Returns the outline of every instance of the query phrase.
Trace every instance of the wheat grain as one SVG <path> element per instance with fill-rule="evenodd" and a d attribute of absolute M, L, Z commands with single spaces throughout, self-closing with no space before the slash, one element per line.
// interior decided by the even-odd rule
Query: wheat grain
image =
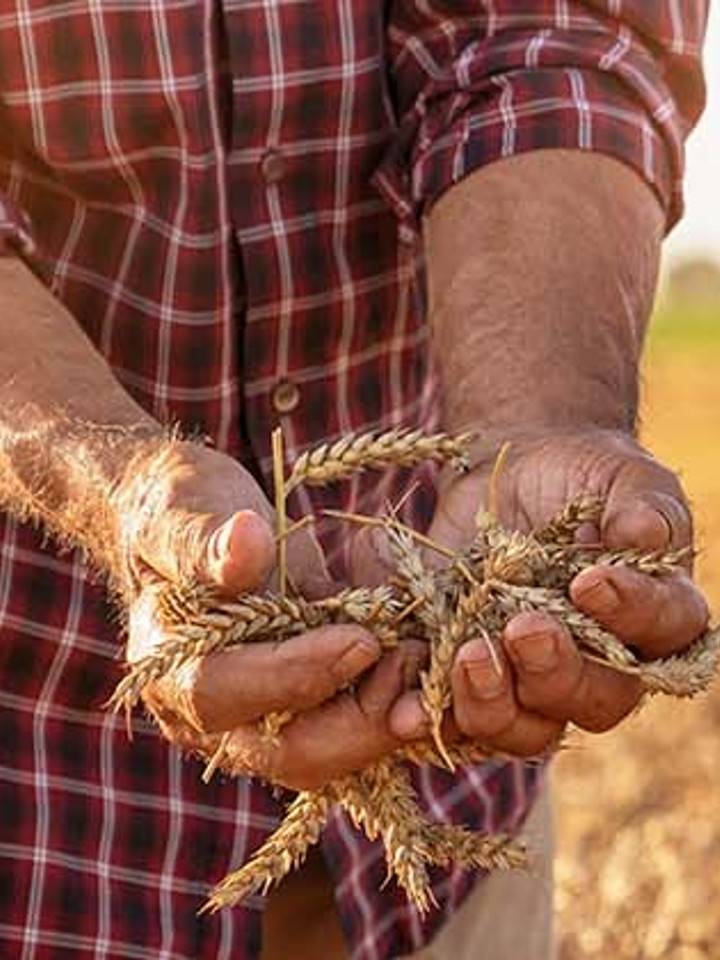
<path fill-rule="evenodd" d="M 441 721 L 451 702 L 450 672 L 458 649 L 471 638 L 485 637 L 492 652 L 492 640 L 515 614 L 532 609 L 549 613 L 564 623 L 583 655 L 640 678 L 646 690 L 690 697 L 710 684 L 720 658 L 720 631 L 707 631 L 687 652 L 659 661 L 643 663 L 611 633 L 574 607 L 567 594 L 571 580 L 592 564 L 624 565 L 652 577 L 672 576 L 687 562 L 690 552 L 600 551 L 596 546 L 576 543 L 576 532 L 585 524 L 600 524 L 603 502 L 592 497 L 568 504 L 552 522 L 532 533 L 507 532 L 491 513 L 480 512 L 476 538 L 467 550 L 457 553 L 402 525 L 394 515 L 378 519 L 327 510 L 338 519 L 384 529 L 395 568 L 389 584 L 375 589 L 350 589 L 317 601 L 268 593 L 228 598 L 194 583 L 164 588 L 155 595 L 155 616 L 167 639 L 153 654 L 129 666 L 110 703 L 117 709 L 131 707 L 150 684 L 209 654 L 251 641 L 282 642 L 307 629 L 330 623 L 357 623 L 374 632 L 386 650 L 408 635 L 429 643 L 429 666 L 421 675 L 421 698 L 430 720 L 431 737 L 316 792 L 302 792 L 290 806 L 282 824 L 246 865 L 233 873 L 214 889 L 204 909 L 215 910 L 257 892 L 265 892 L 301 862 L 319 837 L 331 805 L 340 805 L 369 836 L 383 838 L 389 871 L 423 913 L 433 904 L 427 867 L 453 865 L 484 869 L 521 866 L 526 856 L 521 846 L 506 837 L 485 837 L 460 826 L 430 823 L 419 807 L 404 763 L 464 766 L 494 754 L 476 743 L 443 743 Z M 423 436 L 414 430 L 351 438 L 310 451 L 297 461 L 285 485 L 286 494 L 301 483 L 318 484 L 342 479 L 357 470 L 415 463 L 424 458 L 465 464 L 468 437 Z M 207 739 L 208 778 L 219 765 L 232 774 L 251 771 L 258 757 L 230 755 L 228 735 Z M 284 711 L 263 718 L 264 750 L 271 750 L 292 715 Z M 448 563 L 442 570 L 428 568 L 420 548 L 442 555 Z"/>

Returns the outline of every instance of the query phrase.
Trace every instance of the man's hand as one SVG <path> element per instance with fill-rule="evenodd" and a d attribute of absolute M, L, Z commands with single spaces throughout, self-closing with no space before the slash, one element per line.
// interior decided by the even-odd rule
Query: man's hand
<path fill-rule="evenodd" d="M 568 721 L 596 733 L 614 726 L 635 707 L 642 693 L 637 680 L 582 657 L 564 627 L 550 616 L 528 612 L 513 619 L 498 640 L 501 671 L 497 671 L 482 640 L 472 641 L 461 647 L 452 673 L 453 709 L 447 732 L 451 738 L 456 731 L 502 751 L 523 756 L 539 754 L 554 742 Z M 607 504 L 599 530 L 581 529 L 580 538 L 613 549 L 633 548 L 652 550 L 690 546 L 693 537 L 690 514 L 676 477 L 641 449 L 631 437 L 618 432 L 599 430 L 558 433 L 516 441 L 499 482 L 499 514 L 505 526 L 526 530 L 547 523 L 568 501 L 584 494 L 602 495 Z M 707 624 L 708 612 L 703 598 L 686 573 L 659 581 L 622 567 L 595 566 L 579 575 L 571 585 L 571 597 L 576 605 L 648 659 L 664 657 L 683 649 L 699 636 Z M 489 465 L 461 479 L 452 480 L 442 491 L 429 536 L 454 549 L 467 545 L 473 536 L 475 512 L 487 496 Z M 418 692 L 403 695 L 391 712 L 390 728 L 398 737 L 415 738 L 428 732 Z"/>
<path fill-rule="evenodd" d="M 352 625 L 317 628 L 281 644 L 257 642 L 235 650 L 216 653 L 154 684 L 145 699 L 167 737 L 188 749 L 212 755 L 223 731 L 234 731 L 226 747 L 230 763 L 238 772 L 248 770 L 294 788 L 310 788 L 365 765 L 398 745 L 387 725 L 389 709 L 417 674 L 418 650 L 408 647 L 380 660 L 380 647 L 370 633 Z M 251 475 L 226 455 L 189 443 L 171 443 L 119 487 L 116 498 L 132 582 L 127 655 L 132 662 L 146 655 L 165 638 L 155 615 L 157 591 L 162 582 L 198 581 L 231 593 L 262 589 L 274 564 L 273 511 Z M 324 595 L 332 588 L 317 541 L 305 530 L 289 540 L 289 568 L 294 581 L 305 597 Z M 299 713 L 283 730 L 275 747 L 259 731 L 257 721 L 271 711 Z M 350 683 L 358 683 L 353 693 L 345 691 Z"/>
<path fill-rule="evenodd" d="M 425 220 L 425 245 L 434 359 L 440 382 L 443 427 L 454 432 L 473 430 L 485 442 L 488 461 L 506 439 L 513 444 L 510 462 L 502 476 L 500 514 L 505 524 L 524 528 L 541 524 L 571 499 L 585 493 L 598 493 L 608 500 L 600 531 L 583 531 L 610 547 L 658 548 L 690 544 L 691 522 L 678 481 L 635 444 L 640 356 L 652 305 L 665 220 L 658 198 L 638 174 L 615 159 L 596 152 L 558 149 L 528 152 L 478 168 L 449 189 L 434 205 Z M 569 720 L 591 730 L 607 729 L 631 710 L 640 696 L 637 681 L 581 659 L 561 625 L 537 614 L 515 618 L 502 636 L 502 671 L 498 676 L 481 643 L 468 643 L 460 652 L 453 674 L 454 722 L 464 733 L 516 754 L 542 752 Z M 704 602 L 687 576 L 652 582 L 628 570 L 595 568 L 576 578 L 571 593 L 575 603 L 649 658 L 683 648 L 701 633 L 707 616 Z M 485 461 L 472 475 L 443 489 L 431 535 L 454 545 L 469 538 L 492 464 Z M 417 697 L 404 697 L 392 712 L 392 728 L 397 735 L 416 736 L 424 722 Z"/>

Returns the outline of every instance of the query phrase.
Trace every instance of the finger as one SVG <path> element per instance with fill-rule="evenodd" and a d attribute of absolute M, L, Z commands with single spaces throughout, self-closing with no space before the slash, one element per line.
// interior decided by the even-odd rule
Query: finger
<path fill-rule="evenodd" d="M 545 614 L 532 612 L 518 615 L 509 622 L 503 634 L 503 644 L 515 668 L 518 699 L 524 709 L 561 722 L 572 722 L 586 730 L 599 732 L 609 729 L 634 709 L 640 697 L 641 687 L 637 679 L 588 660 L 581 655 L 567 630 L 555 619 Z"/>
<path fill-rule="evenodd" d="M 274 532 L 267 519 L 254 510 L 244 509 L 227 516 L 174 510 L 166 514 L 163 525 L 157 525 L 152 539 L 146 538 L 142 552 L 156 572 L 173 581 L 194 579 L 216 587 L 226 593 L 233 594 L 260 589 L 265 585 L 276 562 L 277 548 Z M 320 545 L 311 531 L 304 529 L 288 536 L 288 566 L 292 580 L 305 597 L 316 598 L 335 592 L 335 586 L 330 578 Z"/>
<path fill-rule="evenodd" d="M 378 586 L 386 583 L 393 573 L 394 566 L 387 538 L 383 530 L 376 527 L 365 527 L 353 535 L 350 557 L 350 579 L 353 584 L 371 587 Z"/>
<path fill-rule="evenodd" d="M 359 687 L 355 694 L 343 694 L 315 709 L 301 714 L 284 727 L 276 746 L 269 748 L 266 740 L 255 729 L 245 729 L 234 732 L 228 746 L 229 755 L 241 769 L 251 768 L 255 773 L 294 789 L 313 790 L 348 773 L 365 767 L 397 747 L 399 743 L 388 727 L 388 714 L 392 704 L 403 691 L 407 680 L 407 657 L 401 649 L 383 658 Z"/>
<path fill-rule="evenodd" d="M 657 463 L 648 454 L 625 462 L 612 485 L 601 524 L 602 541 L 612 549 L 634 548 L 646 550 L 675 549 L 691 545 L 693 536 L 692 519 L 681 487 L 675 475 Z"/>
<path fill-rule="evenodd" d="M 684 648 L 701 635 L 708 623 L 709 611 L 703 596 L 687 575 L 681 574 L 660 578 L 653 578 L 627 568 L 600 565 L 584 571 L 575 578 L 570 587 L 571 598 L 577 607 L 594 618 L 624 642 L 635 647 L 647 658 L 663 657 Z"/>
<path fill-rule="evenodd" d="M 330 575 L 322 548 L 313 530 L 305 528 L 289 535 L 287 539 L 288 571 L 292 582 L 297 591 L 306 599 L 320 599 L 336 594 L 340 588 Z"/>
<path fill-rule="evenodd" d="M 517 706 L 513 694 L 511 677 L 507 664 L 501 656 L 491 658 L 485 641 L 472 641 L 463 646 L 453 667 L 453 695 L 460 675 L 463 681 L 461 701 L 454 700 L 453 709 L 457 726 L 463 733 L 483 739 L 490 738 L 511 726 L 517 716 Z M 406 741 L 422 738 L 428 734 L 430 727 L 428 716 L 419 691 L 414 691 L 401 697 L 393 707 L 390 716 L 390 728 L 396 736 Z M 469 693 L 471 703 L 467 703 Z"/>
<path fill-rule="evenodd" d="M 248 510 L 241 510 L 209 531 L 206 541 L 199 540 L 198 553 L 195 565 L 199 579 L 231 592 L 240 592 L 256 589 L 265 583 L 275 560 L 275 548 L 272 530 L 266 521 L 255 512 Z"/>
<path fill-rule="evenodd" d="M 452 672 L 453 706 L 454 718 L 458 728 L 464 735 L 486 744 L 497 751 L 527 757 L 542 754 L 559 738 L 564 725 L 556 720 L 526 712 L 517 698 L 512 678 L 510 665 L 501 653 L 496 656 L 503 674 L 499 677 L 483 641 L 474 641 L 464 645 L 459 652 Z M 493 689 L 504 692 L 493 695 Z"/>
<path fill-rule="evenodd" d="M 157 683 L 161 693 L 174 709 L 186 716 L 197 730 L 208 732 L 231 729 L 273 711 L 296 711 L 306 710 L 328 699 L 360 675 L 380 658 L 380 647 L 374 637 L 362 628 L 351 625 L 323 626 L 281 643 L 257 643 L 213 654 Z"/>
<path fill-rule="evenodd" d="M 559 738 L 564 724 L 551 719 L 532 715 L 519 709 L 513 695 L 508 663 L 502 663 L 499 675 L 494 666 L 488 664 L 484 642 L 467 643 L 460 651 L 452 673 L 453 711 L 447 717 L 443 727 L 443 738 L 450 744 L 461 734 L 479 742 L 490 751 L 526 757 L 540 755 Z M 393 706 L 390 716 L 390 728 L 397 737 L 405 742 L 426 737 L 429 731 L 429 721 L 423 708 L 419 692 L 403 694 Z"/>
<path fill-rule="evenodd" d="M 462 732 L 483 740 L 489 739 L 509 729 L 517 719 L 518 705 L 514 695 L 511 671 L 505 658 L 500 652 L 492 656 L 488 646 L 483 640 L 467 642 L 459 652 L 452 670 L 453 710 L 455 721 Z"/>
<path fill-rule="evenodd" d="M 199 538 L 198 556 L 195 563 L 198 579 L 216 586 L 226 592 L 235 593 L 257 589 L 265 584 L 276 561 L 277 549 L 273 531 L 266 520 L 253 511 L 242 510 L 210 529 L 205 543 Z M 294 584 L 305 598 L 317 599 L 337 591 L 331 579 L 320 545 L 311 531 L 304 529 L 288 535 L 288 568 Z"/>

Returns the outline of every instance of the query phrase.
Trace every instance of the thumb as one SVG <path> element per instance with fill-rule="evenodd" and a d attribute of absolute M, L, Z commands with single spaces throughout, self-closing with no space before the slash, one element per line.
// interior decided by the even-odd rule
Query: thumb
<path fill-rule="evenodd" d="M 679 481 L 673 473 L 660 465 L 649 454 L 625 463 L 616 476 L 609 493 L 601 525 L 602 541 L 612 549 L 632 548 L 646 550 L 677 549 L 690 546 L 693 540 L 692 517 Z"/>
<path fill-rule="evenodd" d="M 160 520 L 148 525 L 136 542 L 137 572 L 140 584 L 144 581 L 143 568 L 148 568 L 167 580 L 174 582 L 197 581 L 234 593 L 255 589 L 265 582 L 274 561 L 274 545 L 272 532 L 268 523 L 254 511 L 245 509 L 229 515 L 190 512 L 185 510 L 172 509 L 165 512 Z"/>
<path fill-rule="evenodd" d="M 376 527 L 364 527 L 352 535 L 349 564 L 350 580 L 354 586 L 377 587 L 387 582 L 393 571 L 392 557 L 387 538 L 384 531 Z"/>
<path fill-rule="evenodd" d="M 199 539 L 195 567 L 198 579 L 230 592 L 241 592 L 256 589 L 264 584 L 268 577 L 275 561 L 275 548 L 272 530 L 266 520 L 253 511 L 245 509 L 237 512 L 211 530 L 205 540 Z"/>

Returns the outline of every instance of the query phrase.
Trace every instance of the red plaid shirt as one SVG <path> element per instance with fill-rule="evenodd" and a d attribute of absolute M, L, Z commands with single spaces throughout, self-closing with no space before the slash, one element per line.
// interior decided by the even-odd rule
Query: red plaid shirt
<path fill-rule="evenodd" d="M 24 210 L 33 226 L 33 264 L 79 321 L 129 393 L 157 416 L 200 429 L 268 481 L 270 431 L 282 419 L 291 456 L 322 439 L 388 425 L 429 426 L 436 420 L 417 225 L 435 197 L 474 168 L 526 150 L 557 147 L 593 150 L 612 155 L 635 169 L 656 190 L 672 222 L 679 214 L 683 138 L 699 113 L 704 95 L 697 54 L 706 15 L 702 0 L 488 0 L 286 1 L 268 0 L 4 0 L 0 22 L 0 236 L 30 251 L 30 235 L 14 210 Z M 247 778 L 202 784 L 197 763 L 185 760 L 139 717 L 131 744 L 120 721 L 101 708 L 119 677 L 118 640 L 104 598 L 77 557 L 58 558 L 33 532 L 5 518 L 0 529 L 0 954 L 10 958 L 247 958 L 258 956 L 260 899 L 216 917 L 195 916 L 206 890 L 261 843 L 281 813 L 269 790 Z M 474 878 L 458 872 L 436 876 L 439 910 L 423 920 L 384 879 L 383 855 L 337 814 L 325 833 L 324 846 L 353 958 L 395 957 L 420 947 L 462 900 Z M 491 830 L 518 827 L 533 796 L 537 774 L 530 765 L 507 763 L 482 765 L 455 776 L 422 769 L 417 782 L 433 815 Z M 377 476 L 297 498 L 298 511 L 327 503 L 372 512 L 408 482 L 405 473 L 378 484 Z M 432 508 L 432 475 L 424 471 L 407 519 L 422 527 Z M 343 560 L 330 529 L 325 538 L 341 574 Z"/>

